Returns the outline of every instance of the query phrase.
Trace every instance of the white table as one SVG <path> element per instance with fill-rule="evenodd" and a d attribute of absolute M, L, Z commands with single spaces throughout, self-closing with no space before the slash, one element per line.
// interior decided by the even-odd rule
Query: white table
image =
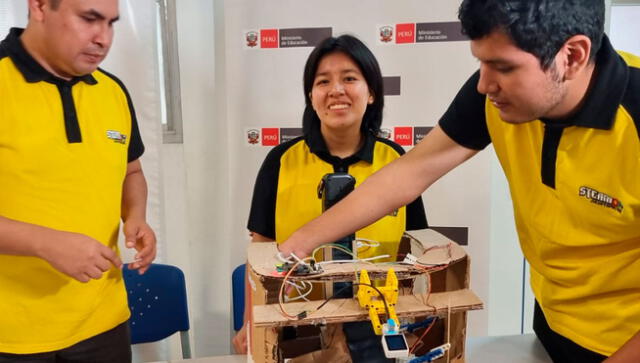
<path fill-rule="evenodd" d="M 466 363 L 551 363 L 551 360 L 537 338 L 532 334 L 520 335 L 487 337 L 468 338 L 466 346 Z M 219 356 L 170 361 L 170 363 L 246 363 L 246 355 L 228 355 L 226 356 Z"/>
<path fill-rule="evenodd" d="M 168 362 L 164 361 L 158 362 L 152 362 L 155 363 L 247 363 L 247 355 L 226 355 L 224 356 L 215 356 L 199 358 L 195 358 L 183 360 L 172 360 Z"/>
<path fill-rule="evenodd" d="M 487 337 L 468 338 L 466 346 L 466 361 L 469 363 L 550 363 L 552 362 L 545 350 L 534 334 L 527 334 L 525 335 L 499 336 Z"/>

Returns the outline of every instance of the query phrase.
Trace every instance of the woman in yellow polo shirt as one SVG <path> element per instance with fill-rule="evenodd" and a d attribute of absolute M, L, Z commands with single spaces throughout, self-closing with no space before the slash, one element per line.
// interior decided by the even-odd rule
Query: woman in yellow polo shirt
<path fill-rule="evenodd" d="M 265 241 L 284 241 L 294 231 L 322 213 L 322 203 L 317 194 L 318 184 L 324 175 L 336 172 L 348 173 L 355 178 L 356 187 L 369 176 L 404 153 L 403 148 L 389 140 L 377 136 L 380 130 L 384 100 L 382 75 L 376 58 L 362 42 L 353 36 L 343 35 L 336 38 L 327 38 L 312 51 L 306 62 L 303 80 L 304 94 L 306 105 L 303 116 L 303 135 L 273 148 L 265 159 L 256 180 L 248 226 L 254 242 Z M 380 241 L 380 246 L 359 254 L 360 258 L 388 254 L 394 259 L 402 233 L 406 230 L 427 228 L 427 224 L 422 200 L 418 198 L 411 204 L 357 232 L 356 237 Z M 350 334 L 346 331 L 353 362 L 364 361 L 371 362 L 386 361 L 378 338 L 370 338 L 373 334 L 369 322 L 364 326 L 366 339 L 349 339 Z M 233 340 L 238 352 L 247 352 L 244 327 Z"/>

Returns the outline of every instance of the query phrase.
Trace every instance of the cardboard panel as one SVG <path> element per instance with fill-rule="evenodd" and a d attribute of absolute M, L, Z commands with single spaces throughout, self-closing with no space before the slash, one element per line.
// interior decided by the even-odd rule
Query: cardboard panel
<path fill-rule="evenodd" d="M 465 250 L 447 237 L 435 231 L 428 229 L 404 233 L 412 246 L 412 250 L 422 265 L 454 264 L 467 256 Z M 384 279 L 390 266 L 383 264 L 363 263 L 328 264 L 323 266 L 324 272 L 318 275 L 298 277 L 299 276 L 290 276 L 291 281 L 305 280 L 322 281 L 349 281 L 354 279 L 354 273 L 363 269 L 367 270 L 372 280 L 377 279 Z M 276 257 L 278 252 L 275 241 L 271 243 L 253 243 L 248 246 L 248 262 L 252 269 L 260 278 L 263 283 L 268 284 L 270 279 L 280 281 L 281 276 L 277 274 L 275 266 L 282 263 Z M 393 265 L 394 270 L 399 280 L 415 277 L 425 272 L 409 265 Z"/>
<path fill-rule="evenodd" d="M 290 320 L 280 314 L 279 304 L 257 305 L 253 308 L 254 325 L 258 327 L 272 327 L 339 323 L 355 321 L 368 321 L 368 312 L 359 306 L 356 299 L 332 299 L 319 310 L 315 309 L 324 301 L 297 302 L 287 303 L 286 308 L 288 313 L 294 315 L 303 311 L 314 311 L 307 318 L 300 320 Z M 449 309 L 454 313 L 472 310 L 478 310 L 483 308 L 483 303 L 471 290 L 463 289 L 448 292 L 432 293 L 429 298 L 428 305 L 425 304 L 426 294 L 399 296 L 395 307 L 398 317 L 402 318 L 437 315 L 446 316 Z"/>

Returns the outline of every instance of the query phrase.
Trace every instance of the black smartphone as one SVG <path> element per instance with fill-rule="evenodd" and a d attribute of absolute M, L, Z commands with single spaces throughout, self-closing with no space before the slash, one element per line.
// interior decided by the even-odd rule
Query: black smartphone
<path fill-rule="evenodd" d="M 318 196 L 322 201 L 322 208 L 323 212 L 330 208 L 347 195 L 354 190 L 355 184 L 355 178 L 349 174 L 344 172 L 333 173 L 325 174 L 322 178 L 318 187 Z"/>

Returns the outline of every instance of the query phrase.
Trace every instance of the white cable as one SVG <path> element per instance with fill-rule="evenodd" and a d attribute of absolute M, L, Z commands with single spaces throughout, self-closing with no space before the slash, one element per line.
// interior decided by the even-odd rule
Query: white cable
<path fill-rule="evenodd" d="M 356 248 L 358 249 L 362 247 L 366 247 L 373 248 L 378 247 L 380 246 L 380 242 L 374 240 L 362 238 L 356 238 L 355 240 L 356 244 Z"/>
<path fill-rule="evenodd" d="M 303 285 L 308 284 L 308 289 L 306 293 L 303 293 L 299 290 L 301 289 L 296 289 L 299 295 L 298 297 L 292 298 L 294 299 L 293 301 L 297 300 L 302 299 L 308 302 L 310 301 L 307 297 L 311 292 L 313 288 L 313 285 L 304 281 L 302 281 Z"/>
<path fill-rule="evenodd" d="M 312 252 L 311 256 L 314 256 L 317 252 L 318 251 L 324 248 L 335 249 L 340 251 L 353 257 L 353 258 L 357 258 L 357 255 L 349 251 L 346 247 L 342 246 L 338 246 L 334 244 L 323 244 L 318 247 Z"/>
<path fill-rule="evenodd" d="M 390 256 L 389 254 L 386 254 L 382 255 L 374 256 L 369 258 L 359 259 L 362 261 L 369 261 L 378 259 L 389 258 Z"/>
<path fill-rule="evenodd" d="M 332 263 L 351 263 L 366 262 L 378 259 L 388 258 L 391 256 L 387 254 L 384 255 L 381 255 L 368 258 L 351 260 L 334 260 L 317 262 L 316 264 L 318 265 L 322 265 Z"/>
<path fill-rule="evenodd" d="M 308 266 L 308 264 L 304 261 L 298 257 L 292 252 L 290 255 L 293 259 L 301 265 Z"/>
<path fill-rule="evenodd" d="M 304 284 L 305 286 L 305 281 L 300 281 L 302 284 L 302 286 L 296 284 L 295 282 L 291 281 L 287 281 L 286 283 L 293 286 L 293 287 L 301 289 L 305 287 Z"/>
<path fill-rule="evenodd" d="M 276 258 L 281 262 L 286 263 L 292 263 L 293 261 L 290 256 L 288 257 L 283 256 L 281 252 L 279 252 L 276 254 Z"/>
<path fill-rule="evenodd" d="M 304 287 L 305 286 L 301 287 L 294 283 L 289 281 L 286 282 L 291 285 L 295 288 L 299 295 L 300 296 L 292 297 L 285 296 L 285 302 L 290 302 L 302 299 L 308 302 L 310 300 L 306 298 L 309 295 L 313 289 L 313 285 L 312 284 L 305 281 L 301 281 L 302 285 L 308 284 L 308 290 L 304 293 L 300 290 L 304 288 Z"/>

